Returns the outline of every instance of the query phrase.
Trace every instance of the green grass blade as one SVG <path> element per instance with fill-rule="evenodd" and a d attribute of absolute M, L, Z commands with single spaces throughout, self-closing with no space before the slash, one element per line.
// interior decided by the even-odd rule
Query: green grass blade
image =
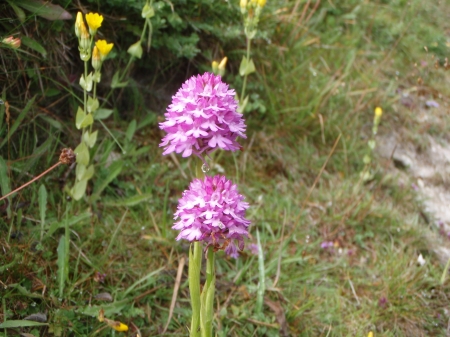
<path fill-rule="evenodd" d="M 0 328 L 12 328 L 25 327 L 42 326 L 46 326 L 49 324 L 45 323 L 42 323 L 33 321 L 23 320 L 10 320 L 0 324 Z"/>
<path fill-rule="evenodd" d="M 41 227 L 41 231 L 40 238 L 42 242 L 44 228 L 45 224 L 46 211 L 47 207 L 47 192 L 45 186 L 46 185 L 41 185 L 38 194 L 39 194 L 38 199 L 40 213 Z"/>
<path fill-rule="evenodd" d="M 9 180 L 6 163 L 2 156 L 0 156 L 0 183 L 1 195 L 5 195 L 11 191 Z M 10 218 L 11 210 L 11 206 L 9 202 L 7 209 L 7 214 L 9 219 Z M 8 198 L 8 202 L 9 200 L 11 198 Z"/>
<path fill-rule="evenodd" d="M 97 200 L 104 189 L 121 173 L 124 164 L 123 161 L 119 160 L 114 162 L 109 166 L 107 175 L 105 178 L 97 180 L 95 185 L 94 186 L 94 192 L 92 196 L 92 200 Z"/>
<path fill-rule="evenodd" d="M 256 231 L 258 250 L 258 263 L 259 277 L 259 281 L 257 293 L 256 308 L 256 313 L 258 314 L 262 313 L 264 299 L 265 287 L 265 274 L 264 257 L 263 248 L 261 244 L 260 239 L 259 231 L 258 230 Z"/>
<path fill-rule="evenodd" d="M 0 148 L 1 148 L 5 145 L 9 138 L 11 138 L 22 122 L 28 112 L 32 106 L 36 97 L 35 95 L 32 99 L 30 99 L 25 107 L 22 111 L 17 118 L 9 131 L 8 137 L 5 137 L 1 143 L 0 144 Z"/>
<path fill-rule="evenodd" d="M 61 236 L 57 250 L 57 262 L 58 270 L 57 272 L 58 276 L 57 276 L 59 288 L 59 296 L 62 297 L 66 280 L 67 279 L 68 271 L 68 266 L 67 259 L 68 261 L 66 242 L 64 234 L 63 236 Z"/>

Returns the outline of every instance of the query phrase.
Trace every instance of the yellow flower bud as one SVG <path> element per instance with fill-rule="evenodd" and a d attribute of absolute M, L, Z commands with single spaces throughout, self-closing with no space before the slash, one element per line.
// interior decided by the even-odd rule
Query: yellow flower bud
<path fill-rule="evenodd" d="M 80 47 L 85 51 L 90 49 L 90 45 L 91 41 L 90 40 L 90 36 L 88 31 L 83 21 L 82 24 L 80 26 Z"/>
<path fill-rule="evenodd" d="M 375 111 L 375 115 L 378 119 L 379 118 L 381 117 L 383 113 L 382 108 L 378 107 L 376 107 Z"/>
<path fill-rule="evenodd" d="M 89 31 L 93 36 L 101 25 L 103 20 L 103 16 L 98 14 L 99 13 L 89 13 L 87 14 L 86 15 L 86 20 L 89 27 Z"/>
<path fill-rule="evenodd" d="M 227 57 L 224 57 L 221 61 L 219 65 L 218 66 L 219 69 L 225 69 L 227 61 Z"/>
<path fill-rule="evenodd" d="M 266 0 L 258 0 L 258 4 L 261 8 L 265 6 L 266 2 Z"/>
<path fill-rule="evenodd" d="M 372 331 L 371 330 L 368 334 L 368 337 L 373 337 L 374 335 Z"/>
<path fill-rule="evenodd" d="M 223 76 L 225 74 L 225 70 L 227 61 L 227 57 L 224 57 L 221 61 L 219 65 L 218 66 L 218 72 L 220 76 Z"/>
<path fill-rule="evenodd" d="M 97 46 L 94 46 L 92 54 L 92 64 L 93 68 L 97 71 L 101 68 L 102 61 L 101 59 L 101 55 Z"/>
<path fill-rule="evenodd" d="M 95 42 L 95 44 L 98 49 L 100 53 L 101 62 L 102 61 L 103 61 L 110 52 L 112 49 L 114 45 L 113 43 L 107 43 L 107 41 L 105 40 L 99 40 Z"/>
<path fill-rule="evenodd" d="M 219 68 L 218 70 L 219 64 L 217 61 L 213 61 L 212 64 L 212 72 L 216 75 L 218 74 Z"/>
<path fill-rule="evenodd" d="M 75 33 L 78 38 L 80 38 L 81 34 L 81 25 L 84 25 L 83 17 L 81 12 L 78 12 L 76 17 L 75 28 Z"/>

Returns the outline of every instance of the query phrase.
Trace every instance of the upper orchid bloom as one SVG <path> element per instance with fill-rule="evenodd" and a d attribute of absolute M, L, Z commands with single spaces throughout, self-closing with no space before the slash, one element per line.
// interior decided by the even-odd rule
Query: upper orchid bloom
<path fill-rule="evenodd" d="M 202 75 L 194 76 L 187 80 L 173 97 L 165 115 L 166 121 L 160 124 L 160 128 L 168 134 L 162 140 L 160 147 L 164 147 L 164 155 L 174 152 L 181 153 L 184 158 L 194 154 L 201 157 L 204 152 L 208 153 L 218 148 L 233 151 L 240 149 L 240 145 L 236 142 L 237 137 L 245 138 L 246 126 L 242 115 L 236 111 L 238 106 L 235 96 L 235 91 L 222 81 L 220 77 L 208 72 Z"/>

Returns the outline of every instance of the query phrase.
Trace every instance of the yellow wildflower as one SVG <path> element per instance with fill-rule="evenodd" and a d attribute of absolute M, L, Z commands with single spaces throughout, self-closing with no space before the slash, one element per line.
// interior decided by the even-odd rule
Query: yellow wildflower
<path fill-rule="evenodd" d="M 106 324 L 115 330 L 121 332 L 129 331 L 128 330 L 128 326 L 125 324 L 121 322 L 117 321 L 109 320 L 105 318 L 105 322 L 108 323 Z"/>
<path fill-rule="evenodd" d="M 101 26 L 103 20 L 103 16 L 98 14 L 99 13 L 90 13 L 86 14 L 86 20 L 89 27 L 90 33 L 94 35 L 99 27 Z"/>
<path fill-rule="evenodd" d="M 128 326 L 125 324 L 121 322 L 108 319 L 104 317 L 104 310 L 102 309 L 100 309 L 98 317 L 98 319 L 100 322 L 104 322 L 110 327 L 117 331 L 122 332 L 128 331 Z"/>
<path fill-rule="evenodd" d="M 247 0 L 240 0 L 240 5 L 241 9 L 245 9 L 247 6 Z"/>
<path fill-rule="evenodd" d="M 372 331 L 371 330 L 368 334 L 368 337 L 373 337 L 374 335 Z"/>
<path fill-rule="evenodd" d="M 379 118 L 381 117 L 383 112 L 381 108 L 380 107 L 376 107 L 375 111 L 375 115 L 378 119 Z"/>
<path fill-rule="evenodd" d="M 103 61 L 110 52 L 112 49 L 114 45 L 113 43 L 107 43 L 107 41 L 105 40 L 99 40 L 95 42 L 95 44 L 99 51 L 101 55 L 101 60 Z"/>
<path fill-rule="evenodd" d="M 266 2 L 266 0 L 258 0 L 258 4 L 261 8 L 265 6 Z"/>

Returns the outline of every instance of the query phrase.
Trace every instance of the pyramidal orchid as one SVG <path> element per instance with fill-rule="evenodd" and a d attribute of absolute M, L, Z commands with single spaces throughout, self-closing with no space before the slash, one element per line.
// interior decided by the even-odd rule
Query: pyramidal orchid
<path fill-rule="evenodd" d="M 220 77 L 208 72 L 201 75 L 193 76 L 186 81 L 174 96 L 165 114 L 166 120 L 158 126 L 168 134 L 162 140 L 160 147 L 164 147 L 163 155 L 171 153 L 182 153 L 183 158 L 194 154 L 202 158 L 203 153 L 209 153 L 218 148 L 225 150 L 235 151 L 241 148 L 236 141 L 237 137 L 246 138 L 245 134 L 246 128 L 242 114 L 237 112 L 238 103 L 235 98 L 235 91 L 222 81 Z"/>

